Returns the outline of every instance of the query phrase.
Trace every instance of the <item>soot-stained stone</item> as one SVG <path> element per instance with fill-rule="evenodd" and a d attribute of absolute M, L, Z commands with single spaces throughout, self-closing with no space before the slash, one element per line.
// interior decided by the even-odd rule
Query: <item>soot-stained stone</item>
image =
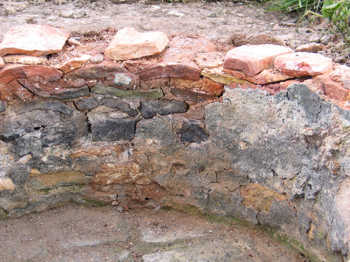
<path fill-rule="evenodd" d="M 0 101 L 0 113 L 5 111 L 6 109 L 6 102 L 2 101 Z"/>
<path fill-rule="evenodd" d="M 92 141 L 112 141 L 127 140 L 131 140 L 135 137 L 136 124 L 136 120 L 127 118 L 128 119 L 122 118 L 110 118 L 107 114 L 99 113 L 88 113 L 88 119 L 90 124 L 92 135 Z"/>
<path fill-rule="evenodd" d="M 184 122 L 180 130 L 177 132 L 180 136 L 181 141 L 187 143 L 187 142 L 192 143 L 200 143 L 205 141 L 208 140 L 209 136 L 205 129 L 200 126 L 199 124 L 191 122 Z"/>
<path fill-rule="evenodd" d="M 183 101 L 171 100 L 165 99 L 161 99 L 163 100 L 155 100 L 145 101 L 141 102 L 141 113 L 144 118 L 151 118 L 155 116 L 156 114 L 165 115 L 177 113 L 185 113 L 188 109 L 188 104 Z"/>
<path fill-rule="evenodd" d="M 78 110 L 82 111 L 86 111 L 91 110 L 99 106 L 99 104 L 98 100 L 94 97 L 90 97 L 86 98 L 83 98 L 76 101 L 74 103 Z"/>
<path fill-rule="evenodd" d="M 102 99 L 101 104 L 110 108 L 117 109 L 121 111 L 122 112 L 126 113 L 130 116 L 135 116 L 138 114 L 137 110 L 131 108 L 129 104 L 128 103 L 117 98 L 110 98 L 106 97 Z"/>

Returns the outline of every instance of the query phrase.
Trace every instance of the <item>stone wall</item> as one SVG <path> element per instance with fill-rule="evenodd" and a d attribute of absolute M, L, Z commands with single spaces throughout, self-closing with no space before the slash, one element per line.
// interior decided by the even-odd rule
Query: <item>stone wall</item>
<path fill-rule="evenodd" d="M 30 25 L 11 29 L 0 45 L 1 65 L 0 76 L 0 217 L 13 217 L 46 209 L 68 201 L 83 203 L 100 202 L 117 206 L 119 210 L 142 207 L 157 208 L 162 206 L 195 207 L 205 212 L 229 216 L 272 228 L 298 242 L 323 261 L 341 261 L 349 252 L 350 211 L 348 202 L 350 125 L 349 97 L 350 81 L 350 68 L 336 64 L 319 54 L 296 52 L 285 46 L 268 45 L 225 46 L 197 36 L 168 36 L 158 32 L 140 33 L 128 28 L 118 31 L 108 29 L 98 34 L 78 34 L 69 36 L 61 30 L 47 26 Z"/>

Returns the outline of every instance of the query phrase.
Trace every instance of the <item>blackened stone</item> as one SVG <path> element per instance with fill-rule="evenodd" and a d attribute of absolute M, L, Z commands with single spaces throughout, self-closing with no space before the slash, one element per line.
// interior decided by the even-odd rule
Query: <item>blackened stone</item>
<path fill-rule="evenodd" d="M 208 140 L 209 136 L 205 129 L 203 128 L 199 125 L 195 123 L 188 122 L 184 122 L 181 129 L 177 132 L 180 136 L 181 141 L 187 143 L 200 143 L 205 141 Z"/>
<path fill-rule="evenodd" d="M 177 113 L 185 113 L 188 109 L 188 104 L 183 101 L 171 100 L 165 99 L 161 99 L 163 100 L 155 100 L 145 101 L 141 102 L 141 113 L 143 117 L 147 119 L 150 118 L 154 117 L 156 114 L 165 115 Z"/>
<path fill-rule="evenodd" d="M 4 101 L 0 101 L 0 113 L 5 111 L 6 109 L 6 102 Z"/>
<path fill-rule="evenodd" d="M 122 112 L 126 113 L 130 116 L 135 116 L 138 114 L 137 110 L 131 108 L 129 104 L 125 102 L 120 99 L 116 98 L 108 98 L 106 97 L 102 99 L 101 104 L 110 108 L 117 109 L 121 111 Z"/>
<path fill-rule="evenodd" d="M 83 111 L 88 111 L 93 109 L 96 108 L 99 104 L 98 100 L 94 97 L 90 97 L 86 98 L 83 98 L 76 101 L 74 103 L 78 110 Z"/>
<path fill-rule="evenodd" d="M 91 128 L 92 136 L 92 141 L 110 141 L 129 140 L 133 139 L 135 135 L 136 125 L 136 119 L 111 118 L 107 115 L 102 113 L 88 113 L 88 117 Z"/>

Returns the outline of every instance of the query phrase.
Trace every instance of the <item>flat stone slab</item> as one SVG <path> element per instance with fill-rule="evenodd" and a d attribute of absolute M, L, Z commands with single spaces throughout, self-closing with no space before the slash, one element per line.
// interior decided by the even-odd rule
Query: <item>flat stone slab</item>
<path fill-rule="evenodd" d="M 165 49 L 169 42 L 168 37 L 162 32 L 148 32 L 142 33 L 137 31 L 133 28 L 125 28 L 117 32 L 117 33 L 105 51 L 105 55 L 109 58 L 116 60 L 125 60 L 139 58 L 154 55 L 160 53 Z"/>
<path fill-rule="evenodd" d="M 22 25 L 11 28 L 4 36 L 4 40 L 0 43 L 0 56 L 8 54 L 22 54 L 36 56 L 41 56 L 56 53 L 62 50 L 65 43 L 69 36 L 68 33 L 60 29 L 51 26 L 45 25 Z"/>
<path fill-rule="evenodd" d="M 234 70 L 238 70 L 244 73 L 249 76 L 253 76 L 259 73 L 265 69 L 272 67 L 274 60 L 274 58 L 280 55 L 290 53 L 293 51 L 289 48 L 284 46 L 268 44 L 262 45 L 246 45 L 235 48 L 231 50 L 226 54 L 224 62 L 224 69 Z"/>
<path fill-rule="evenodd" d="M 274 67 L 281 72 L 295 77 L 310 76 L 314 76 L 329 72 L 331 69 L 332 71 L 333 63 L 331 59 L 319 54 L 313 53 L 301 52 L 286 54 L 276 57 L 274 63 Z"/>

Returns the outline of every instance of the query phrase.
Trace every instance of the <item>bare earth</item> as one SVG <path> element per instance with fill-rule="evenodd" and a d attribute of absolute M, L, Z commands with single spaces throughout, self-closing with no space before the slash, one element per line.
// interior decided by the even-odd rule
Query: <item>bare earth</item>
<path fill-rule="evenodd" d="M 222 223 L 212 223 L 203 218 L 173 211 L 159 210 L 140 210 L 127 213 L 119 213 L 116 209 L 111 207 L 89 208 L 81 206 L 70 205 L 65 207 L 26 216 L 20 218 L 0 221 L 0 262 L 7 262 L 31 261 L 40 262 L 44 261 L 71 262 L 131 261 L 160 262 L 186 261 L 197 262 L 229 262 L 233 261 L 246 262 L 269 262 L 273 261 L 286 262 L 298 262 L 307 261 L 303 256 L 271 239 L 264 233 L 255 229 L 240 225 L 230 225 Z"/>
<path fill-rule="evenodd" d="M 343 41 L 339 36 L 329 34 L 326 21 L 317 21 L 296 25 L 297 18 L 278 14 L 266 11 L 254 1 L 247 1 L 247 3 L 217 2 L 211 3 L 198 2 L 185 4 L 179 3 L 164 3 L 160 1 L 151 3 L 145 3 L 147 0 L 126 4 L 115 4 L 108 0 L 21 0 L 5 0 L 0 2 L 0 41 L 2 36 L 11 26 L 25 23 L 38 24 L 48 24 L 65 28 L 66 30 L 84 32 L 98 31 L 110 27 L 120 29 L 128 26 L 133 27 L 140 31 L 159 30 L 170 34 L 201 35 L 212 39 L 229 42 L 233 36 L 239 39 L 243 36 L 262 34 L 277 37 L 290 47 L 295 48 L 303 44 L 313 42 L 320 42 L 328 47 L 322 53 L 333 57 L 337 62 L 344 63 L 349 62 L 348 56 L 349 50 L 345 48 Z"/>

